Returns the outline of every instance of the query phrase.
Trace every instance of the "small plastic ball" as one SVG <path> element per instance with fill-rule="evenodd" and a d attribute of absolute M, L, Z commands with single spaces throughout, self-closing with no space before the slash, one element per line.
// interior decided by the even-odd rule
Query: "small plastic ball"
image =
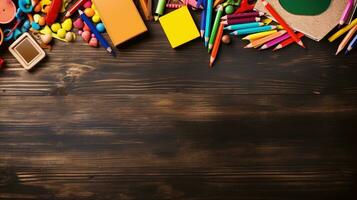
<path fill-rule="evenodd" d="M 71 32 L 67 32 L 65 36 L 65 40 L 69 42 L 70 42 L 74 41 L 74 37 L 75 35 Z"/>
<path fill-rule="evenodd" d="M 87 2 L 83 4 L 84 9 L 85 8 L 89 8 L 93 5 L 91 1 L 85 1 Z"/>
<path fill-rule="evenodd" d="M 49 13 L 51 7 L 47 5 L 47 6 L 44 7 L 44 13 Z"/>
<path fill-rule="evenodd" d="M 231 43 L 231 39 L 229 35 L 226 35 L 222 36 L 222 42 L 225 44 L 230 44 Z"/>
<path fill-rule="evenodd" d="M 63 29 L 62 28 L 57 31 L 57 35 L 58 37 L 63 39 L 64 38 L 65 38 L 67 32 Z"/>
<path fill-rule="evenodd" d="M 59 23 L 55 23 L 51 25 L 51 30 L 56 33 L 57 33 L 58 30 L 61 29 L 61 25 Z"/>
<path fill-rule="evenodd" d="M 41 4 L 37 4 L 34 8 L 34 12 L 39 13 L 42 9 Z"/>
<path fill-rule="evenodd" d="M 96 25 L 96 29 L 100 32 L 102 33 L 105 32 L 105 28 L 103 23 L 99 23 Z"/>
<path fill-rule="evenodd" d="M 95 23 L 99 23 L 101 20 L 99 16 L 100 15 L 95 14 L 92 18 L 92 21 Z"/>
<path fill-rule="evenodd" d="M 95 13 L 95 11 L 91 8 L 86 8 L 84 11 L 85 15 L 90 18 L 91 17 L 93 17 Z"/>
<path fill-rule="evenodd" d="M 228 14 L 232 14 L 234 11 L 234 7 L 231 5 L 229 5 L 225 7 L 225 13 Z"/>
<path fill-rule="evenodd" d="M 47 23 L 46 22 L 44 17 L 40 17 L 39 22 L 38 20 L 38 24 L 41 26 L 43 26 Z"/>

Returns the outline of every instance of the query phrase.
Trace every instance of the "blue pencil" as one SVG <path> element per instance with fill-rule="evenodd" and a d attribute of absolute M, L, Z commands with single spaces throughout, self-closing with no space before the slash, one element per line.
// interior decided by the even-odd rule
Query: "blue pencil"
<path fill-rule="evenodd" d="M 205 33 L 204 42 L 205 40 L 205 44 L 206 48 L 208 46 L 208 42 L 210 37 L 212 22 L 213 3 L 213 0 L 207 0 L 206 9 L 206 20 Z"/>
<path fill-rule="evenodd" d="M 350 42 L 345 53 L 345 55 L 349 53 L 354 47 L 355 49 L 355 47 L 357 43 L 357 33 L 351 42 Z"/>
<path fill-rule="evenodd" d="M 198 0 L 196 4 L 196 8 L 200 8 L 200 7 L 202 4 L 204 0 Z"/>
<path fill-rule="evenodd" d="M 261 22 L 252 22 L 250 23 L 238 24 L 232 25 L 225 27 L 224 26 L 224 30 L 237 30 L 251 28 L 262 26 L 265 24 Z"/>
<path fill-rule="evenodd" d="M 100 43 L 109 53 L 114 55 L 113 52 L 113 51 L 109 44 L 106 40 L 96 28 L 95 26 L 88 17 L 84 14 L 82 10 L 78 10 L 80 17 L 87 25 L 91 31 L 93 33 Z"/>
<path fill-rule="evenodd" d="M 201 21 L 200 28 L 201 38 L 205 37 L 204 36 L 206 23 L 206 0 L 203 0 L 202 3 L 203 7 L 204 7 L 201 13 Z"/>
<path fill-rule="evenodd" d="M 273 30 L 277 28 L 277 26 L 272 25 L 268 25 L 266 26 L 256 27 L 254 28 L 242 29 L 231 32 L 230 35 L 245 35 L 249 34 L 262 32 L 267 31 Z"/>

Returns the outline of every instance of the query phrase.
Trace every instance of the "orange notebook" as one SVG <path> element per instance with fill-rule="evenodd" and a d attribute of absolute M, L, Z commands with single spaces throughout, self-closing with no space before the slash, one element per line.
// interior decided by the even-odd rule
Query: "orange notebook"
<path fill-rule="evenodd" d="M 133 1 L 134 0 L 93 0 L 96 7 L 110 37 L 112 41 L 115 46 L 119 45 L 147 31 L 147 28 L 140 15 Z"/>

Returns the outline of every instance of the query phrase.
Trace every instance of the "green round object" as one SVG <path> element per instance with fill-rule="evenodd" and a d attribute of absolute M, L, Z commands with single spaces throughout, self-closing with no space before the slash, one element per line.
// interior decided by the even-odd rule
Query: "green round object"
<path fill-rule="evenodd" d="M 299 15 L 309 15 L 311 16 L 320 14 L 327 10 L 331 3 L 331 0 L 279 0 L 279 2 L 283 8 L 287 11 L 292 14 Z"/>
<path fill-rule="evenodd" d="M 234 7 L 231 5 L 229 5 L 225 7 L 225 13 L 228 14 L 233 14 L 234 10 Z"/>

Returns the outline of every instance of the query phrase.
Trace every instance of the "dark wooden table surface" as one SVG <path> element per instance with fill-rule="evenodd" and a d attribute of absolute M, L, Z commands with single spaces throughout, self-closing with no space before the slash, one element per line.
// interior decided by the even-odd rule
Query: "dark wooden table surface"
<path fill-rule="evenodd" d="M 304 50 L 295 45 L 279 52 L 248 50 L 242 48 L 245 44 L 238 40 L 228 46 L 223 46 L 218 62 L 213 69 L 208 69 L 208 55 L 199 39 L 176 50 L 171 50 L 159 24 L 149 24 L 150 34 L 121 49 L 117 58 L 110 57 L 101 49 L 94 49 L 79 41 L 72 44 L 57 42 L 45 61 L 29 74 L 7 53 L 1 52 L 8 65 L 0 74 L 0 199 L 72 200 L 91 199 L 107 200 L 156 199 L 316 199 L 356 199 L 357 173 L 357 70 L 356 51 L 348 56 L 333 56 L 337 45 L 325 41 L 318 43 L 305 39 L 308 49 Z"/>

